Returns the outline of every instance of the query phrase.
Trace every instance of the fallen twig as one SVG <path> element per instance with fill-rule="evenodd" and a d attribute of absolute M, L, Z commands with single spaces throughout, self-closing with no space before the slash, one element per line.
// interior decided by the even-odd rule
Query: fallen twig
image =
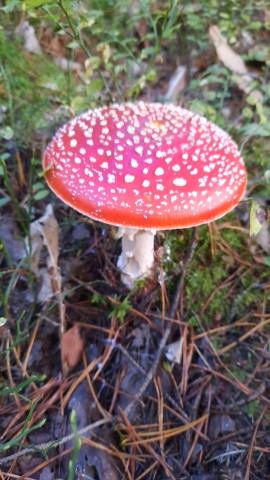
<path fill-rule="evenodd" d="M 75 435 L 72 433 L 58 440 L 48 442 L 37 445 L 34 447 L 25 448 L 22 450 L 6 457 L 0 458 L 0 465 L 8 463 L 30 453 L 37 452 L 37 450 L 46 451 L 50 449 L 50 448 L 54 448 L 59 446 L 74 439 Z M 97 421 L 92 424 L 88 425 L 82 429 L 77 431 L 77 435 L 80 436 L 90 432 L 95 429 L 101 426 L 110 422 L 116 421 L 119 417 L 109 417 Z"/>
<path fill-rule="evenodd" d="M 255 428 L 253 433 L 249 451 L 248 450 L 247 460 L 247 464 L 246 473 L 244 479 L 244 480 L 248 480 L 250 477 L 250 470 L 251 466 L 252 456 L 254 449 L 256 439 L 259 427 L 266 413 L 268 407 L 266 406 L 265 406 L 260 415 L 256 423 Z"/>

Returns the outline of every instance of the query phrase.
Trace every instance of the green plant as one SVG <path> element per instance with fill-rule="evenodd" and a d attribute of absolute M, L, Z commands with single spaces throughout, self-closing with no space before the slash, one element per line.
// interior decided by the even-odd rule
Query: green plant
<path fill-rule="evenodd" d="M 82 5 L 69 0 L 44 1 L 40 0 L 12 1 L 11 0 L 4 9 L 7 14 L 16 9 L 24 8 L 35 20 L 43 18 L 50 22 L 61 33 L 65 33 L 70 39 L 66 46 L 71 60 L 75 51 L 79 48 L 85 53 L 85 70 L 81 74 L 81 83 L 77 86 L 76 93 L 73 97 L 69 94 L 70 103 L 77 113 L 87 106 L 94 106 L 100 102 L 103 90 L 108 98 L 112 102 L 112 85 L 120 99 L 129 98 L 136 98 L 149 82 L 154 82 L 156 78 L 155 64 L 164 43 L 174 38 L 176 30 L 180 28 L 179 15 L 179 4 L 177 0 L 170 0 L 156 11 L 153 7 L 151 0 L 140 0 L 136 5 L 135 10 L 131 12 L 132 6 L 120 0 L 113 3 L 106 1 L 92 4 L 89 0 Z M 147 22 L 147 29 L 140 40 L 147 46 L 138 49 L 136 34 L 137 25 L 142 20 Z M 137 80 L 133 75 L 134 66 L 142 72 Z M 123 93 L 123 83 L 128 79 L 129 88 Z M 125 31 L 123 25 L 127 26 Z"/>
<path fill-rule="evenodd" d="M 74 437 L 74 447 L 71 460 L 69 461 L 68 470 L 68 480 L 73 480 L 74 478 L 74 473 L 76 469 L 76 462 L 79 451 L 82 444 L 82 442 L 79 436 L 78 437 L 77 420 L 77 416 L 75 410 L 72 410 L 70 416 L 70 423 Z"/>
<path fill-rule="evenodd" d="M 4 452 L 12 447 L 16 447 L 18 448 L 24 446 L 22 440 L 26 438 L 28 434 L 42 427 L 45 423 L 47 419 L 43 419 L 36 424 L 37 425 L 30 426 L 30 422 L 32 421 L 32 417 L 35 410 L 40 399 L 40 398 L 31 404 L 30 408 L 23 425 L 22 425 L 20 433 L 16 436 L 10 440 L 5 441 L 5 438 L 1 444 L 0 442 L 0 452 Z M 15 390 L 10 387 L 6 389 L 2 389 L 3 394 L 11 394 L 15 391 L 17 391 L 21 388 L 18 385 Z M 29 381 L 40 381 L 41 377 L 34 377 Z M 1 389 L 0 394 L 1 396 Z"/>
<path fill-rule="evenodd" d="M 255 3 L 253 0 L 246 1 L 242 0 L 223 0 L 219 1 L 215 0 L 204 0 L 200 1 L 196 0 L 191 3 L 185 0 L 182 9 L 183 21 L 189 42 L 195 46 L 199 50 L 205 49 L 208 45 L 208 36 L 207 38 L 208 27 L 212 24 L 218 24 L 222 33 L 225 34 L 231 44 L 235 43 L 243 30 L 256 32 L 259 28 L 264 28 L 264 21 L 261 17 L 261 9 L 267 6 L 267 1 L 263 0 Z"/>
<path fill-rule="evenodd" d="M 109 314 L 109 318 L 111 319 L 115 318 L 119 320 L 121 324 L 122 323 L 123 323 L 126 316 L 128 312 L 132 306 L 130 302 L 128 295 L 124 300 L 121 300 L 121 299 L 117 297 L 115 298 L 116 302 L 111 304 L 111 310 Z"/>

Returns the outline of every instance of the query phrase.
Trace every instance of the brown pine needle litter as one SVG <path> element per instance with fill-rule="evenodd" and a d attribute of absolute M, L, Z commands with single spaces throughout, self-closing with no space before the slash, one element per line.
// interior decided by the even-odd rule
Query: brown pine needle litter
<path fill-rule="evenodd" d="M 207 420 L 208 414 L 205 414 L 200 418 L 183 426 L 171 429 L 164 430 L 159 435 L 159 431 L 143 432 L 138 432 L 139 426 L 137 430 L 138 439 L 136 442 L 125 439 L 122 441 L 125 446 L 133 445 L 138 442 L 141 445 L 151 442 L 160 441 L 164 441 L 172 437 L 179 435 L 196 426 Z"/>

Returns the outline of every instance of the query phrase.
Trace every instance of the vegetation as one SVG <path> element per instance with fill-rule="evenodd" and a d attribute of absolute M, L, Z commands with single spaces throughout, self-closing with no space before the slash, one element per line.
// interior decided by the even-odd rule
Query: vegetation
<path fill-rule="evenodd" d="M 0 409 L 0 478 L 49 479 L 115 479 L 170 479 L 217 480 L 229 478 L 264 479 L 269 478 L 269 403 L 270 245 L 267 221 L 270 193 L 269 141 L 270 125 L 269 51 L 270 17 L 268 0 L 203 0 L 190 2 L 185 0 L 8 0 L 0 2 Z M 153 280 L 139 282 L 137 288 L 127 294 L 115 266 L 120 247 L 114 229 L 83 217 L 62 204 L 48 189 L 42 171 L 42 156 L 47 143 L 60 125 L 86 109 L 110 103 L 139 99 L 150 101 L 173 101 L 205 116 L 230 133 L 241 148 L 249 174 L 246 196 L 237 209 L 215 223 L 199 227 L 195 237 L 191 230 L 159 232 L 156 242 L 157 271 Z M 243 90 L 237 71 L 233 71 L 215 48 L 208 28 L 216 25 L 230 48 L 245 62 L 249 85 Z M 187 69 L 174 99 L 167 96 L 173 75 L 179 64 Z M 166 348 L 160 351 L 167 323 L 172 325 Z M 142 389 L 145 378 L 150 380 L 147 388 Z M 192 251 L 196 235 L 197 247 Z"/>

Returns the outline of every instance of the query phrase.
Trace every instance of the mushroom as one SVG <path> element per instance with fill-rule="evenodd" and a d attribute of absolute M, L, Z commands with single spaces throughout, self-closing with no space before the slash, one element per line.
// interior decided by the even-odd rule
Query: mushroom
<path fill-rule="evenodd" d="M 70 121 L 58 131 L 45 152 L 43 163 L 47 182 L 56 195 L 73 208 L 89 217 L 110 224 L 119 226 L 118 237 L 122 237 L 122 251 L 117 264 L 122 273 L 122 281 L 131 289 L 136 280 L 150 275 L 154 262 L 154 236 L 157 229 L 173 229 L 190 227 L 210 222 L 224 215 L 236 206 L 244 194 L 246 183 L 246 170 L 238 148 L 228 134 L 204 118 L 176 105 L 138 102 L 112 105 L 88 111 Z"/>

